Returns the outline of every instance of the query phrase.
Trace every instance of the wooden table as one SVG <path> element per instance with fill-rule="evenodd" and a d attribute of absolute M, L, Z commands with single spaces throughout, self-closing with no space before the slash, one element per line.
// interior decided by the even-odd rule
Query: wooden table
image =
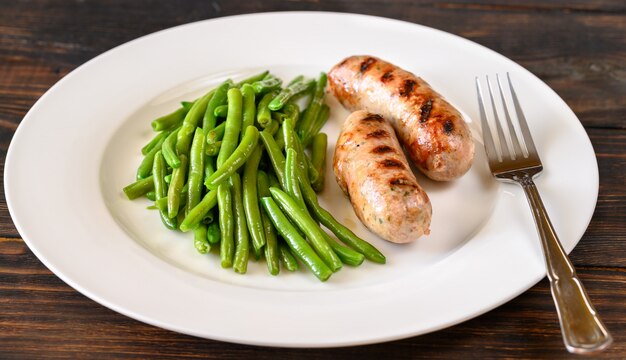
<path fill-rule="evenodd" d="M 317 10 L 363 13 L 394 18 L 429 26 L 456 34 L 484 45 L 516 61 L 545 81 L 564 99 L 581 120 L 595 148 L 600 170 L 600 187 L 598 203 L 590 226 L 571 256 L 592 299 L 615 338 L 615 345 L 601 356 L 608 358 L 626 358 L 626 2 L 604 0 L 531 1 L 515 6 L 504 0 L 442 1 L 419 2 L 406 0 L 378 1 L 232 1 L 92 1 L 2 0 L 0 5 L 0 158 L 4 160 L 12 136 L 25 113 L 48 88 L 79 65 L 99 54 L 134 38 L 183 23 L 235 14 L 291 10 Z M 0 195 L 0 359 L 64 358 L 253 358 L 257 359 L 292 358 L 357 358 L 473 357 L 480 358 L 503 357 L 566 357 L 547 281 L 542 281 L 521 296 L 482 316 L 445 330 L 422 336 L 383 344 L 325 350 L 261 348 L 200 339 L 156 328 L 122 316 L 84 297 L 55 276 L 30 252 L 12 223 L 2 191 Z"/>

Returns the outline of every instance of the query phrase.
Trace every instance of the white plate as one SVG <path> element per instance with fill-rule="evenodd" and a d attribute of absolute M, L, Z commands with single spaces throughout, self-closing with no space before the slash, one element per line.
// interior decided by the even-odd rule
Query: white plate
<path fill-rule="evenodd" d="M 345 268 L 323 284 L 307 271 L 270 277 L 262 264 L 252 263 L 245 277 L 219 267 L 216 255 L 202 256 L 194 251 L 190 234 L 174 234 L 163 229 L 156 214 L 145 210 L 145 200 L 127 201 L 119 189 L 133 180 L 141 145 L 151 137 L 149 121 L 175 107 L 180 99 L 190 99 L 227 76 L 239 78 L 265 68 L 285 78 L 301 73 L 314 77 L 345 57 L 356 53 L 377 55 L 421 75 L 472 119 L 478 118 L 473 76 L 508 71 L 512 75 L 546 169 L 537 182 L 565 248 L 570 252 L 582 235 L 593 213 L 598 191 L 598 169 L 591 144 L 576 116 L 553 91 L 529 72 L 504 57 L 464 39 L 422 26 L 369 16 L 326 13 L 273 13 L 230 17 L 190 24 L 152 34 L 114 49 L 86 63 L 59 82 L 36 103 L 19 126 L 8 153 L 5 170 L 6 198 L 16 226 L 33 252 L 58 276 L 91 299 L 130 317 L 171 330 L 213 339 L 250 344 L 298 347 L 340 346 L 378 342 L 426 333 L 467 320 L 505 302 L 529 288 L 545 275 L 540 246 L 526 201 L 518 187 L 496 184 L 488 173 L 480 142 L 475 166 L 465 177 L 451 184 L 437 184 L 421 179 L 433 202 L 432 235 L 407 246 L 391 245 L 368 233 L 354 215 L 348 201 L 341 194 L 330 171 L 322 202 L 342 221 L 380 248 L 389 258 L 386 266 L 367 263 L 356 269 Z M 326 129 L 333 144 L 345 111 L 331 98 L 332 116 Z"/>

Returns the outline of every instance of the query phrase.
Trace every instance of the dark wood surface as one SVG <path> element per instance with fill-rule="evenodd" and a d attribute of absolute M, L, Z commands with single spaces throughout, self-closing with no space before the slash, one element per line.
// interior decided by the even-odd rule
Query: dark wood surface
<path fill-rule="evenodd" d="M 590 137 L 596 152 L 600 171 L 600 189 L 597 207 L 590 225 L 571 257 L 595 304 L 615 338 L 614 346 L 599 357 L 626 358 L 626 3 L 622 1 L 531 1 L 516 5 L 504 0 L 419 1 L 409 0 L 373 1 L 312 1 L 308 0 L 272 1 L 22 1 L 0 0 L 0 163 L 2 167 L 11 138 L 25 113 L 50 86 L 85 61 L 124 42 L 155 31 L 192 21 L 244 13 L 293 10 L 317 10 L 361 13 L 389 17 L 426 25 L 462 36 L 493 49 L 521 64 L 550 85 L 576 113 Z M 520 358 L 569 357 L 563 347 L 554 308 L 546 279 L 508 303 L 482 316 L 445 330 L 422 336 L 388 343 L 337 349 L 283 349 L 246 346 L 195 338 L 156 328 L 122 316 L 88 299 L 68 286 L 54 275 L 30 252 L 12 223 L 2 191 L 0 195 L 0 359 L 67 358 L 252 358 L 263 359 L 286 358 L 376 358 L 405 359 L 421 357 L 444 358 Z"/>

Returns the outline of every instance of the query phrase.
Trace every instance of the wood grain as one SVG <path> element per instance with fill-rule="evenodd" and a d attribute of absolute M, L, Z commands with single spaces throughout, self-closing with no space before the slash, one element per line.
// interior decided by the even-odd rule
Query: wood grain
<path fill-rule="evenodd" d="M 565 4 L 557 2 L 551 5 L 531 4 L 524 7 L 470 2 L 451 3 L 438 1 L 424 3 L 401 0 L 398 4 L 375 1 L 330 1 L 323 4 L 305 1 L 272 1 L 265 3 L 240 1 L 212 2 L 190 1 L 175 5 L 163 2 L 139 1 L 130 5 L 123 1 L 109 1 L 90 3 L 55 1 L 19 2 L 16 7 L 10 2 L 0 3 L 0 24 L 10 24 L 0 28 L 3 35 L 0 44 L 0 64 L 9 64 L 14 68 L 17 84 L 27 84 L 7 98 L 0 87 L 0 116 L 11 114 L 10 120 L 16 122 L 22 117 L 15 110 L 15 102 L 26 104 L 26 108 L 59 77 L 97 54 L 138 36 L 183 23 L 213 17 L 264 11 L 311 10 L 354 12 L 395 18 L 438 28 L 467 38 L 487 46 L 518 62 L 543 79 L 563 97 L 586 125 L 626 128 L 626 91 L 623 85 L 626 78 L 624 63 L 626 56 L 625 23 L 623 19 L 623 6 L 598 2 Z M 162 16 L 141 16 L 149 10 Z M 502 16 L 506 16 L 506 30 L 503 30 Z M 517 36 L 502 36 L 506 34 L 524 34 Z M 40 86 L 40 79 L 48 86 Z"/>
<path fill-rule="evenodd" d="M 32 255 L 19 239 L 4 240 L 0 241 L 0 263 L 4 264 L 7 258 L 12 258 L 8 266 L 0 266 L 0 283 L 12 286 L 0 285 L 2 311 L 0 317 L 0 350 L 9 349 L 15 358 L 40 358 L 41 351 L 45 351 L 46 358 L 71 358 L 92 359 L 113 357 L 118 358 L 182 359 L 205 358 L 242 358 L 253 357 L 257 359 L 291 358 L 310 359 L 344 358 L 351 359 L 376 358 L 410 359 L 423 356 L 434 358 L 466 357 L 469 349 L 475 352 L 476 358 L 491 358 L 495 356 L 510 358 L 569 358 L 563 351 L 558 323 L 551 300 L 547 281 L 543 281 L 516 299 L 478 318 L 445 330 L 423 336 L 387 343 L 366 346 L 331 349 L 278 349 L 229 344 L 182 335 L 140 323 L 115 313 L 86 299 L 49 273 Z M 579 267 L 578 271 L 598 310 L 602 313 L 606 323 L 616 337 L 616 344 L 600 358 L 616 358 L 626 353 L 626 323 L 624 319 L 624 304 L 626 300 L 626 270 L 595 267 Z"/>
<path fill-rule="evenodd" d="M 604 0 L 528 1 L 521 4 L 500 0 L 416 1 L 412 0 L 368 1 L 347 0 L 189 1 L 180 2 L 151 0 L 53 1 L 47 0 L 13 1 L 0 1 L 0 172 L 4 173 L 4 161 L 10 141 L 19 123 L 28 110 L 47 89 L 82 63 L 107 50 L 145 34 L 193 21 L 231 15 L 269 11 L 305 10 L 351 12 L 389 17 L 429 26 L 468 38 L 505 55 L 528 69 L 552 87 L 576 113 L 590 137 L 596 153 L 600 174 L 600 187 L 598 203 L 590 225 L 571 257 L 593 300 L 616 339 L 615 345 L 600 358 L 626 358 L 626 36 L 626 2 Z M 234 358 L 274 359 L 379 358 L 407 359 L 420 358 L 573 358 L 564 351 L 548 286 L 545 280 L 510 302 L 482 316 L 451 328 L 427 335 L 383 344 L 335 349 L 282 349 L 245 346 L 195 338 L 146 325 L 118 314 L 91 301 L 65 284 L 42 265 L 21 239 L 11 220 L 2 190 L 0 194 L 0 359 L 58 359 L 146 358 L 155 359 Z"/>

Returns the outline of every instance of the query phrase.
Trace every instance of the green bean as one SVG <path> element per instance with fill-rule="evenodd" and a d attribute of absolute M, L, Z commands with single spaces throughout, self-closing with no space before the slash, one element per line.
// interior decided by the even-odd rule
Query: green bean
<path fill-rule="evenodd" d="M 189 161 L 188 188 L 186 211 L 186 214 L 199 203 L 202 195 L 204 174 L 205 170 L 204 162 L 205 154 L 205 138 L 203 130 L 197 127 L 191 147 Z"/>
<path fill-rule="evenodd" d="M 298 155 L 298 166 L 306 173 L 307 173 L 310 179 L 317 179 L 317 171 L 310 162 L 303 149 L 299 138 L 295 135 L 295 131 L 291 130 L 293 127 L 290 119 L 285 119 L 285 121 L 281 127 L 283 136 L 279 138 L 285 149 L 290 148 L 294 149 Z M 277 159 L 277 164 L 282 164 L 284 159 L 281 153 L 275 153 L 274 155 Z M 281 181 L 281 184 L 288 185 Z M 279 146 L 277 141 L 276 147 Z"/>
<path fill-rule="evenodd" d="M 285 144 L 284 131 L 282 123 L 281 124 L 277 132 L 274 137 L 274 139 L 278 148 L 280 149 L 284 149 L 285 148 Z"/>
<path fill-rule="evenodd" d="M 205 179 L 209 177 L 215 172 L 215 158 L 212 156 L 207 156 L 205 159 L 205 166 L 204 179 Z"/>
<path fill-rule="evenodd" d="M 188 160 L 186 155 L 182 154 L 180 156 L 180 167 L 174 169 L 172 175 L 172 179 L 168 191 L 168 218 L 175 218 L 179 212 L 179 207 L 182 188 L 184 186 L 187 169 Z"/>
<path fill-rule="evenodd" d="M 183 207 L 180 207 L 179 209 L 179 211 L 175 219 L 177 223 L 182 223 L 183 219 L 184 221 L 184 215 L 185 217 L 184 211 L 181 211 L 180 209 L 183 209 Z"/>
<path fill-rule="evenodd" d="M 143 179 L 149 177 L 152 171 L 153 163 L 156 152 L 160 151 L 163 143 L 165 139 L 161 138 L 157 143 L 144 157 L 141 162 L 137 170 L 136 180 Z"/>
<path fill-rule="evenodd" d="M 279 189 L 281 185 L 274 172 L 266 174 L 268 175 L 268 176 L 270 187 L 279 187 Z M 269 192 L 269 189 L 268 190 Z"/>
<path fill-rule="evenodd" d="M 319 205 L 315 192 L 308 181 L 304 177 L 300 172 L 299 177 L 301 189 L 305 200 L 314 217 L 338 237 L 343 242 L 364 255 L 367 259 L 377 263 L 385 264 L 386 260 L 385 256 L 373 246 L 357 236 L 349 229 L 340 223 L 326 210 Z"/>
<path fill-rule="evenodd" d="M 266 243 L 264 247 L 264 254 L 269 273 L 272 275 L 278 275 L 280 271 L 279 260 L 280 260 L 278 252 L 278 241 L 276 231 L 270 220 L 265 212 L 261 213 L 261 217 Z"/>
<path fill-rule="evenodd" d="M 326 281 L 333 273 L 329 268 L 308 243 L 300 236 L 298 232 L 283 213 L 272 197 L 263 197 L 261 202 L 268 216 L 271 220 L 275 227 L 281 234 L 295 255 L 322 281 Z"/>
<path fill-rule="evenodd" d="M 143 196 L 150 191 L 154 190 L 154 181 L 151 176 L 144 179 L 138 180 L 131 184 L 126 186 L 123 190 L 128 200 L 133 200 Z"/>
<path fill-rule="evenodd" d="M 312 140 L 311 151 L 311 162 L 314 168 L 317 170 L 318 176 L 315 181 L 311 181 L 311 185 L 316 192 L 322 191 L 324 187 L 325 177 L 326 158 L 327 142 L 327 135 L 324 133 L 319 133 L 314 136 Z"/>
<path fill-rule="evenodd" d="M 209 211 L 202 217 L 201 222 L 203 224 L 208 225 L 214 222 L 215 220 L 215 215 L 213 211 L 213 209 L 212 209 Z"/>
<path fill-rule="evenodd" d="M 222 142 L 223 141 L 217 141 L 217 142 L 210 144 L 208 144 L 206 145 L 205 154 L 209 156 L 214 156 L 218 155 L 221 148 Z"/>
<path fill-rule="evenodd" d="M 228 112 L 228 105 L 226 104 L 222 105 L 221 105 L 215 108 L 214 113 L 214 115 L 215 117 L 224 118 L 227 116 Z"/>
<path fill-rule="evenodd" d="M 207 226 L 202 224 L 194 228 L 194 246 L 199 253 L 203 254 L 207 254 L 210 250 L 211 246 L 208 241 L 207 236 Z"/>
<path fill-rule="evenodd" d="M 333 272 L 338 271 L 342 266 L 342 262 L 333 251 L 322 234 L 323 232 L 312 217 L 308 213 L 308 211 L 301 209 L 297 202 L 286 193 L 278 188 L 272 187 L 270 189 L 272 197 L 278 204 L 283 211 L 297 226 L 307 237 L 311 242 L 316 251 Z"/>
<path fill-rule="evenodd" d="M 279 129 L 280 125 L 278 121 L 274 119 L 273 119 L 269 125 L 262 130 L 265 131 L 273 136 Z"/>
<path fill-rule="evenodd" d="M 205 182 L 206 187 L 210 189 L 216 189 L 218 185 L 227 179 L 241 167 L 244 165 L 253 152 L 259 142 L 259 130 L 253 126 L 248 126 L 241 142 L 232 153 L 217 169 Z M 222 149 L 224 146 L 222 142 Z"/>
<path fill-rule="evenodd" d="M 247 268 L 250 250 L 249 247 L 249 235 L 243 201 L 243 193 L 240 175 L 236 172 L 230 177 L 230 182 L 232 189 L 233 209 L 235 224 L 235 251 L 233 267 L 234 271 L 238 273 L 243 274 L 247 272 Z"/>
<path fill-rule="evenodd" d="M 312 99 L 304 114 L 302 121 L 298 125 L 298 134 L 300 139 L 304 140 L 304 135 L 309 133 L 310 129 L 313 125 L 318 116 L 321 106 L 324 100 L 324 91 L 326 86 L 327 80 L 327 75 L 322 72 L 319 77 L 316 83 L 315 91 Z"/>
<path fill-rule="evenodd" d="M 325 281 L 344 265 L 358 266 L 366 259 L 382 263 L 386 260 L 380 252 L 339 223 L 319 205 L 315 192 L 323 188 L 328 136 L 318 133 L 328 120 L 330 109 L 323 101 L 327 78 L 323 72 L 317 81 L 298 76 L 281 89 L 282 81 L 266 71 L 235 83 L 228 80 L 193 101 L 182 101 L 178 110 L 152 121 L 151 125 L 157 133 L 141 150 L 144 157 L 137 171 L 137 181 L 122 189 L 129 199 L 145 196 L 155 202 L 148 208 L 158 210 L 165 225 L 171 229 L 194 233 L 194 246 L 199 253 L 207 253 L 219 243 L 220 263 L 223 268 L 233 267 L 236 273 L 246 273 L 251 252 L 259 259 L 264 254 L 270 275 L 279 275 L 281 261 L 288 272 L 298 269 L 300 259 L 321 281 Z M 306 111 L 300 112 L 299 100 L 306 95 Z M 318 221 L 329 228 L 340 240 L 321 229 Z M 304 151 L 311 144 L 312 159 Z M 269 166 L 273 169 L 269 174 L 260 170 Z M 271 166 L 264 157 L 263 151 L 267 151 Z"/>
<path fill-rule="evenodd" d="M 207 228 L 207 239 L 210 245 L 211 244 L 216 244 L 220 242 L 220 229 L 219 224 L 218 222 L 214 222 L 210 224 L 209 224 Z"/>
<path fill-rule="evenodd" d="M 327 242 L 332 249 L 337 255 L 343 263 L 352 266 L 358 266 L 362 264 L 365 258 L 364 255 L 352 249 L 347 247 L 340 244 L 331 237 L 327 233 L 322 231 L 322 233 Z"/>
<path fill-rule="evenodd" d="M 209 189 L 215 189 L 218 185 L 226 180 L 241 167 L 245 164 L 248 159 L 252 154 L 257 146 L 258 142 L 259 132 L 255 126 L 248 126 L 241 142 L 231 155 L 226 159 L 210 177 L 206 179 L 205 184 Z M 221 147 L 223 149 L 225 145 L 223 143 Z M 220 150 L 220 155 L 223 153 Z"/>
<path fill-rule="evenodd" d="M 264 128 L 268 126 L 272 120 L 271 111 L 268 107 L 268 105 L 276 95 L 278 93 L 275 91 L 271 91 L 263 96 L 259 102 L 257 107 L 257 111 L 256 118 L 259 125 Z"/>
<path fill-rule="evenodd" d="M 306 81 L 302 81 L 293 82 L 285 88 L 281 90 L 279 94 L 270 102 L 268 106 L 270 110 L 275 111 L 281 110 L 289 100 L 293 97 L 306 91 L 312 87 L 316 82 L 312 80 Z"/>
<path fill-rule="evenodd" d="M 306 160 L 306 156 L 302 147 L 299 143 L 298 138 L 295 132 L 293 122 L 291 119 L 285 119 L 285 120 L 282 126 L 284 147 L 285 147 L 285 153 L 290 147 L 296 151 L 295 163 L 299 167 L 304 171 L 308 172 Z M 315 172 L 313 176 L 318 176 Z"/>
<path fill-rule="evenodd" d="M 154 191 L 151 191 L 147 193 L 146 192 L 145 197 L 148 199 L 152 201 L 155 201 L 156 199 L 156 195 Z"/>
<path fill-rule="evenodd" d="M 154 209 L 163 210 L 167 211 L 167 197 L 165 197 L 155 201 L 153 206 Z"/>
<path fill-rule="evenodd" d="M 242 98 L 241 91 L 237 88 L 230 88 L 227 94 L 229 108 L 228 111 L 228 115 L 226 120 L 225 131 L 220 150 L 217 159 L 217 169 L 219 170 L 224 162 L 228 159 L 237 146 L 242 123 Z"/>
<path fill-rule="evenodd" d="M 283 111 L 285 115 L 285 118 L 291 119 L 292 122 L 294 126 L 298 123 L 300 114 L 300 110 L 298 105 L 294 103 L 289 103 L 284 106 Z"/>
<path fill-rule="evenodd" d="M 212 130 L 209 131 L 206 136 L 207 140 L 207 144 L 212 144 L 223 139 L 226 124 L 227 123 L 223 122 L 221 124 L 217 126 Z"/>
<path fill-rule="evenodd" d="M 280 272 L 278 248 L 278 241 L 276 231 L 269 218 L 265 212 L 260 212 L 265 242 L 264 253 L 268 269 L 271 275 L 276 275 Z M 257 174 L 257 184 L 254 184 L 257 188 L 259 198 L 255 199 L 258 209 L 258 202 L 260 197 L 270 197 L 271 195 L 269 188 L 269 179 L 266 173 L 261 170 L 259 170 Z M 244 191 L 246 185 L 244 180 Z M 244 171 L 244 179 L 246 178 Z"/>
<path fill-rule="evenodd" d="M 184 219 L 180 224 L 179 228 L 182 232 L 186 232 L 192 230 L 200 224 L 205 215 L 218 204 L 218 190 L 212 190 L 207 193 L 199 203 L 190 210 L 189 210 Z"/>
<path fill-rule="evenodd" d="M 263 149 L 261 145 L 257 145 L 246 163 L 244 168 L 242 181 L 243 185 L 243 203 L 248 227 L 251 237 L 253 246 L 255 250 L 260 251 L 266 242 L 263 225 L 260 213 L 257 192 L 257 173 L 259 164 L 263 153 Z"/>
<path fill-rule="evenodd" d="M 253 88 L 256 94 L 261 94 L 269 92 L 274 90 L 279 89 L 282 84 L 282 80 L 270 75 L 262 80 L 252 83 Z"/>
<path fill-rule="evenodd" d="M 301 165 L 300 167 L 304 169 L 305 168 L 307 169 L 306 174 L 308 175 L 309 181 L 315 181 L 319 175 L 317 171 L 306 154 L 304 152 L 304 148 L 298 136 L 293 137 L 295 141 L 294 141 L 296 152 L 297 150 L 299 154 L 302 154 L 301 158 L 303 158 L 306 166 L 304 167 Z"/>
<path fill-rule="evenodd" d="M 295 143 L 294 145 L 296 135 L 293 129 L 293 122 L 289 119 L 285 119 L 281 127 L 283 138 L 285 153 L 287 149 L 291 148 L 295 150 Z"/>
<path fill-rule="evenodd" d="M 294 272 L 298 270 L 299 266 L 297 261 L 292 253 L 288 247 L 281 243 L 278 246 L 278 250 L 280 259 L 283 265 L 287 271 Z"/>
<path fill-rule="evenodd" d="M 235 84 L 235 87 L 240 87 L 244 85 L 245 84 L 250 84 L 259 81 L 263 79 L 267 76 L 269 75 L 269 71 L 266 70 L 258 74 L 252 75 L 251 77 L 247 78 L 246 78 Z"/>
<path fill-rule="evenodd" d="M 294 199 L 302 210 L 305 211 L 307 210 L 302 194 L 299 187 L 297 173 L 298 173 L 297 168 L 296 159 L 297 155 L 296 151 L 292 148 L 288 148 L 287 152 L 285 168 L 285 181 L 287 186 L 285 189 L 288 194 Z"/>
<path fill-rule="evenodd" d="M 188 112 L 191 108 L 195 102 L 196 101 L 192 102 L 186 101 L 181 101 L 181 103 L 180 103 L 183 109 L 184 109 Z"/>
<path fill-rule="evenodd" d="M 180 125 L 188 112 L 185 108 L 181 107 L 173 112 L 158 118 L 152 121 L 151 126 L 154 131 L 159 131 L 168 130 L 176 127 Z"/>
<path fill-rule="evenodd" d="M 157 209 L 167 211 L 168 209 L 168 199 L 169 198 L 166 197 L 159 199 L 154 202 L 154 207 L 155 205 Z M 182 188 L 180 200 L 179 208 L 179 212 L 182 208 L 183 209 L 186 203 L 187 192 L 186 187 L 186 186 Z"/>
<path fill-rule="evenodd" d="M 153 148 L 157 146 L 160 141 L 160 140 L 166 138 L 169 134 L 171 132 L 166 130 L 159 133 L 149 142 L 144 146 L 141 150 L 142 155 L 145 155 L 150 152 Z"/>
<path fill-rule="evenodd" d="M 285 160 L 280 148 L 277 145 L 272 135 L 263 131 L 260 134 L 262 140 L 267 153 L 273 166 L 275 173 L 279 180 L 280 184 L 285 184 L 285 176 L 284 172 L 285 166 Z"/>
<path fill-rule="evenodd" d="M 166 197 L 167 193 L 167 186 L 164 180 L 166 172 L 166 165 L 163 157 L 161 151 L 157 151 L 154 158 L 152 176 L 154 184 L 155 201 Z M 170 218 L 165 210 L 160 210 L 160 216 L 164 225 L 170 229 L 176 229 L 177 225 L 176 219 Z"/>
<path fill-rule="evenodd" d="M 200 120 L 205 112 L 207 105 L 214 93 L 214 89 L 196 101 L 185 117 L 183 123 L 179 132 L 178 132 L 176 144 L 176 152 L 178 156 L 185 154 L 187 156 L 194 132 Z"/>
<path fill-rule="evenodd" d="M 206 109 L 204 113 L 202 125 L 202 129 L 206 132 L 214 128 L 217 121 L 215 113 L 215 109 L 219 106 L 225 103 L 228 89 L 233 85 L 232 81 L 228 79 L 218 86 L 215 91 L 213 95 L 206 105 Z"/>
<path fill-rule="evenodd" d="M 232 267 L 233 263 L 234 249 L 234 227 L 233 202 L 230 183 L 224 182 L 218 188 L 218 207 L 219 211 L 220 243 L 220 255 L 222 268 L 227 268 Z"/>
<path fill-rule="evenodd" d="M 284 113 L 280 112 L 271 112 L 272 119 L 273 121 L 277 121 L 281 125 L 283 121 L 286 116 Z"/>
<path fill-rule="evenodd" d="M 249 84 L 244 84 L 241 88 L 242 98 L 243 96 L 243 102 L 242 129 L 245 129 L 249 126 L 253 126 L 255 123 L 256 111 L 255 96 L 255 92 L 253 87 Z"/>
<path fill-rule="evenodd" d="M 180 165 L 180 160 L 176 152 L 175 147 L 177 138 L 180 128 L 178 128 L 171 132 L 170 134 L 165 140 L 162 145 L 162 152 L 166 162 L 171 168 L 178 168 Z"/>
<path fill-rule="evenodd" d="M 308 132 L 301 138 L 304 146 L 308 146 L 312 139 L 321 129 L 325 124 L 329 118 L 330 110 L 329 105 L 323 104 L 320 109 L 318 116 Z"/>
<path fill-rule="evenodd" d="M 315 90 L 316 85 L 316 81 L 312 79 L 312 83 L 310 87 L 305 91 L 298 94 L 297 94 L 290 99 L 289 99 L 288 103 L 294 103 L 299 100 L 299 99 L 308 95 L 312 95 L 312 94 Z M 310 102 L 310 101 L 311 100 L 307 101 Z M 308 102 L 307 105 L 308 107 Z"/>

